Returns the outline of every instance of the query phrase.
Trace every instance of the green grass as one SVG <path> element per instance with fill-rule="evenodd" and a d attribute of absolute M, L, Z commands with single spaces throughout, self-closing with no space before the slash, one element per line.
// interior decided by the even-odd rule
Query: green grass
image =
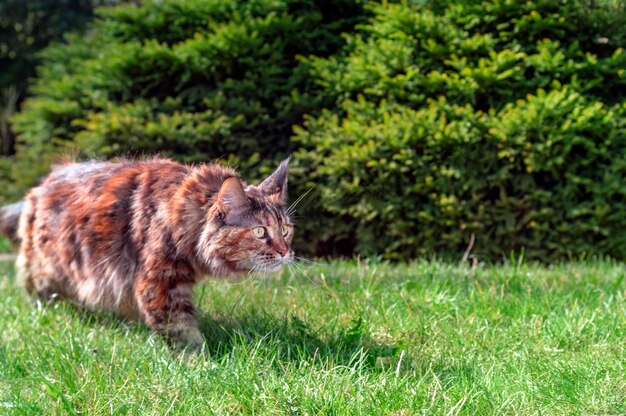
<path fill-rule="evenodd" d="M 12 246 L 9 240 L 6 238 L 2 236 L 0 236 L 0 254 L 6 253 L 10 253 L 12 250 Z"/>
<path fill-rule="evenodd" d="M 307 277 L 286 271 L 281 277 L 236 284 L 212 281 L 198 287 L 197 296 L 201 309 L 201 326 L 208 339 L 208 357 L 176 356 L 143 325 L 123 322 L 106 313 L 87 313 L 62 302 L 41 305 L 29 301 L 14 283 L 12 265 L 0 265 L 0 414 L 127 414 L 131 415 L 280 414 L 395 414 L 542 414 L 626 414 L 626 265 L 599 260 L 546 267 L 531 265 L 471 268 L 423 261 L 406 265 L 371 264 L 340 262 L 306 268 Z"/>

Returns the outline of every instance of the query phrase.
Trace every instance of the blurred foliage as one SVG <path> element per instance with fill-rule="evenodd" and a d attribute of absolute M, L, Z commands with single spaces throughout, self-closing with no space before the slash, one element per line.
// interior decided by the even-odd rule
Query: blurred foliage
<path fill-rule="evenodd" d="M 35 74 L 34 69 L 35 65 L 38 61 L 36 53 L 53 41 L 61 39 L 62 33 L 82 27 L 92 14 L 93 5 L 91 1 L 69 0 L 3 0 L 0 4 L 0 68 L 0 88 L 5 88 L 13 86 L 21 90 L 26 86 L 27 79 Z"/>
<path fill-rule="evenodd" d="M 216 0 L 147 0 L 140 6 L 129 4 L 98 9 L 98 18 L 86 34 L 66 36 L 65 42 L 46 49 L 23 110 L 12 120 L 19 140 L 18 152 L 6 175 L 12 184 L 3 191 L 5 198 L 14 199 L 35 182 L 59 154 L 71 154 L 79 158 L 160 153 L 189 163 L 223 157 L 247 175 L 267 169 L 286 154 L 296 151 L 290 181 L 293 196 L 310 192 L 298 209 L 299 251 L 316 254 L 381 254 L 394 260 L 429 255 L 461 257 L 473 232 L 476 236 L 475 255 L 493 259 L 524 249 L 527 257 L 544 260 L 600 253 L 626 259 L 626 133 L 624 125 L 626 82 L 626 5 L 616 0 L 535 1 L 485 0 L 370 2 L 364 7 L 359 1 L 265 0 L 223 2 Z"/>
<path fill-rule="evenodd" d="M 18 109 L 24 97 L 28 79 L 35 75 L 35 66 L 39 62 L 37 53 L 51 42 L 60 40 L 63 33 L 81 28 L 90 19 L 95 1 L 79 0 L 3 0 L 0 5 L 0 154 L 5 156 L 13 154 L 15 139 L 8 122 L 9 117 Z"/>
<path fill-rule="evenodd" d="M 374 17 L 348 38 L 344 51 L 329 58 L 310 57 L 313 75 L 336 104 L 321 116 L 308 118 L 303 127 L 296 128 L 296 140 L 306 147 L 295 156 L 310 174 L 309 183 L 319 182 L 321 205 L 337 219 L 329 228 L 355 242 L 358 253 L 381 253 L 395 259 L 436 254 L 460 257 L 474 232 L 476 240 L 473 253 L 491 259 L 524 249 L 528 258 L 547 260 L 600 253 L 626 259 L 626 141 L 624 96 L 626 88 L 625 26 L 626 11 L 622 2 L 558 1 L 458 1 L 370 4 Z"/>
<path fill-rule="evenodd" d="M 10 253 L 14 248 L 11 243 L 6 237 L 2 236 L 0 236 L 0 254 Z"/>
<path fill-rule="evenodd" d="M 25 102 L 24 110 L 14 118 L 14 128 L 19 134 L 19 152 L 12 171 L 15 196 L 47 170 L 54 156 L 63 153 L 84 157 L 132 156 L 156 153 L 188 162 L 207 161 L 221 156 L 246 171 L 258 171 L 259 164 L 286 156 L 292 149 L 290 144 L 291 126 L 302 121 L 303 113 L 315 113 L 324 103 L 312 91 L 318 87 L 309 81 L 307 66 L 298 60 L 299 55 L 325 56 L 336 52 L 343 44 L 340 34 L 358 23 L 363 13 L 358 1 L 265 0 L 224 2 L 220 0 L 174 0 L 165 2 L 149 0 L 139 6 L 127 4 L 97 10 L 99 18 L 87 34 L 67 36 L 66 43 L 50 47 L 42 55 L 43 63 L 30 90 L 32 97 Z"/>
<path fill-rule="evenodd" d="M 15 134 L 11 127 L 9 120 L 20 107 L 25 97 L 29 79 L 36 75 L 35 68 L 40 62 L 39 52 L 51 43 L 62 40 L 63 35 L 69 32 L 82 30 L 93 16 L 93 9 L 100 5 L 113 5 L 126 0 L 2 0 L 0 4 L 0 180 L 9 175 L 13 158 L 9 157 L 15 152 Z M 13 200 L 23 190 L 11 183 L 0 193 L 0 201 L 7 196 Z"/>

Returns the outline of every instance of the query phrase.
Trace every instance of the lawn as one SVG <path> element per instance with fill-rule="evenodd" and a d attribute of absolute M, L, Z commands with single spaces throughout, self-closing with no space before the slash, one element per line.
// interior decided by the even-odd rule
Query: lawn
<path fill-rule="evenodd" d="M 556 266 L 518 265 L 468 267 L 437 262 L 419 262 L 398 265 L 355 261 L 306 266 L 303 273 L 287 270 L 281 276 L 230 283 L 211 281 L 198 286 L 197 298 L 201 311 L 201 327 L 208 340 L 208 356 L 176 356 L 142 324 L 126 323 L 106 313 L 88 313 L 62 302 L 39 304 L 29 301 L 15 284 L 12 264 L 0 263 L 0 414 L 123 414 L 134 415 L 279 414 L 402 415 L 425 414 L 553 414 L 626 414 L 626 265 L 608 261 L 574 262 Z"/>

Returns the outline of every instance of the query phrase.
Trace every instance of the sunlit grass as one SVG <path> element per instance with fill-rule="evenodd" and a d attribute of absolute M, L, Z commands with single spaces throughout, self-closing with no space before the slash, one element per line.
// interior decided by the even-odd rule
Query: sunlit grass
<path fill-rule="evenodd" d="M 236 284 L 214 281 L 198 286 L 197 297 L 201 310 L 201 327 L 208 340 L 208 357 L 176 356 L 143 325 L 123 322 L 109 314 L 83 312 L 64 302 L 40 305 L 29 301 L 13 281 L 13 267 L 5 262 L 0 272 L 0 414 L 195 414 L 481 414 L 624 414 L 626 410 L 626 266 L 606 260 L 545 267 L 531 265 L 472 268 L 433 262 L 396 265 L 343 262 L 305 267 L 306 275 L 287 271 L 281 276 L 263 280 L 249 280 Z"/>

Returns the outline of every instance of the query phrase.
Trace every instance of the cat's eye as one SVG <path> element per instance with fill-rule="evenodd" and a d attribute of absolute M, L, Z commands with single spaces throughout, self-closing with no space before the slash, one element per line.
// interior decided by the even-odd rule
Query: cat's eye
<path fill-rule="evenodd" d="M 263 227 L 257 227 L 252 230 L 253 235 L 257 238 L 263 238 L 266 234 L 266 229 Z"/>
<path fill-rule="evenodd" d="M 289 230 L 287 226 L 286 225 L 282 225 L 282 232 L 283 236 L 286 236 L 287 235 Z"/>

